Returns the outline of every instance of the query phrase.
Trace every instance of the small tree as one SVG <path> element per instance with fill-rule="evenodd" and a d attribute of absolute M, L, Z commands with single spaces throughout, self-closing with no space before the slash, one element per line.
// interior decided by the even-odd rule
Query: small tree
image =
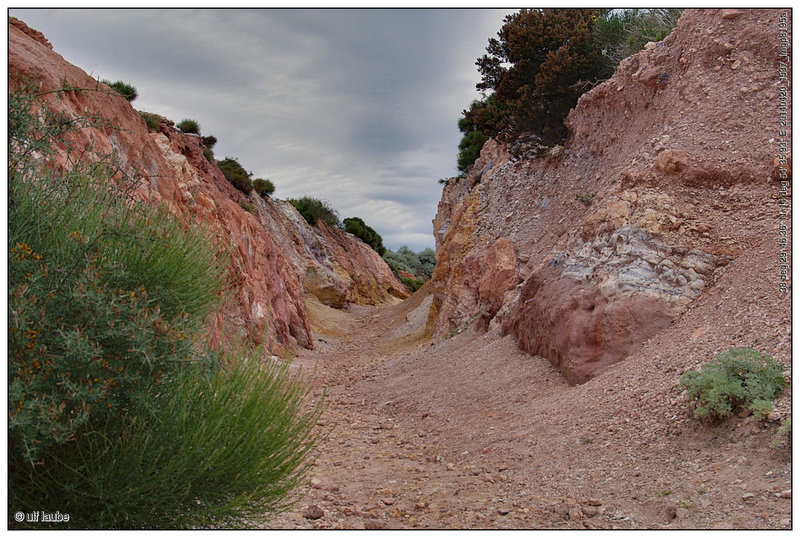
<path fill-rule="evenodd" d="M 382 257 L 386 250 L 382 243 L 382 238 L 375 230 L 370 227 L 359 217 L 353 217 L 349 218 L 345 218 L 343 222 L 346 231 L 354 235 L 374 249 Z"/>
<path fill-rule="evenodd" d="M 214 145 L 217 143 L 217 139 L 214 135 L 211 135 L 207 136 L 203 136 L 202 139 L 203 144 L 209 149 L 213 149 Z"/>
<path fill-rule="evenodd" d="M 106 80 L 102 80 L 102 82 L 110 87 L 118 93 L 129 102 L 133 101 L 138 97 L 138 93 L 135 87 L 120 80 L 113 82 Z"/>
<path fill-rule="evenodd" d="M 185 133 L 200 134 L 200 126 L 196 120 L 190 119 L 185 119 L 176 125 L 180 130 Z"/>
<path fill-rule="evenodd" d="M 271 196 L 275 192 L 275 187 L 272 181 L 268 179 L 258 178 L 252 181 L 253 187 L 254 189 L 260 196 L 265 197 Z"/>
<path fill-rule="evenodd" d="M 247 194 L 253 191 L 253 185 L 250 178 L 252 174 L 247 172 L 239 163 L 237 159 L 232 157 L 227 157 L 221 161 L 217 161 L 217 165 L 220 169 L 228 181 L 238 189 Z"/>

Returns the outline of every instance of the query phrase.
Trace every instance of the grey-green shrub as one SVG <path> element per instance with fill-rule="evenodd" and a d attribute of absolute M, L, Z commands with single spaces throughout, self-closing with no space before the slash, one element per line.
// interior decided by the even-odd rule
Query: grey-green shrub
<path fill-rule="evenodd" d="M 330 206 L 326 201 L 307 196 L 297 199 L 290 199 L 288 200 L 311 226 L 317 226 L 318 222 L 322 221 L 331 226 L 340 226 L 340 221 L 337 211 Z"/>
<path fill-rule="evenodd" d="M 241 345 L 221 352 L 209 351 L 205 336 L 207 315 L 221 303 L 228 256 L 215 248 L 212 236 L 189 221 L 175 218 L 165 209 L 127 200 L 112 178 L 118 167 L 111 161 L 94 162 L 72 158 L 69 170 L 60 169 L 51 146 L 83 121 L 50 111 L 31 85 L 9 93 L 9 401 L 8 491 L 11 510 L 29 512 L 46 508 L 70 514 L 70 522 L 46 523 L 7 522 L 11 528 L 185 528 L 250 526 L 288 503 L 287 494 L 303 479 L 315 440 L 310 434 L 320 407 L 305 410 L 308 386 L 287 373 L 287 364 L 260 364 L 261 350 L 246 351 Z"/>
<path fill-rule="evenodd" d="M 155 132 L 159 131 L 160 127 L 160 121 L 157 115 L 150 113 L 142 111 L 138 111 L 140 115 L 144 120 L 149 132 Z"/>
<path fill-rule="evenodd" d="M 260 196 L 265 197 L 271 196 L 275 191 L 275 185 L 268 179 L 258 178 L 252 181 L 253 187 L 254 189 Z"/>
<path fill-rule="evenodd" d="M 198 122 L 192 119 L 184 119 L 176 125 L 181 131 L 185 133 L 200 134 L 200 126 Z"/>
<path fill-rule="evenodd" d="M 772 358 L 756 350 L 749 348 L 734 348 L 716 356 L 712 361 L 703 365 L 699 371 L 692 370 L 684 373 L 681 377 L 680 385 L 687 393 L 688 398 L 695 403 L 694 416 L 714 421 L 719 421 L 742 409 L 748 409 L 752 411 L 756 419 L 762 419 L 774 410 L 773 400 L 783 391 L 786 384 L 782 366 Z"/>
<path fill-rule="evenodd" d="M 109 86 L 129 102 L 133 101 L 138 97 L 138 93 L 137 89 L 133 86 L 120 80 L 113 82 L 106 80 L 101 81 Z"/>

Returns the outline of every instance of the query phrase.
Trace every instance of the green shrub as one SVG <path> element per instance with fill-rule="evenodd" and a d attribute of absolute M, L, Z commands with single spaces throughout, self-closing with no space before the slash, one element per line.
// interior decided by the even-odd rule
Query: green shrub
<path fill-rule="evenodd" d="M 209 136 L 203 136 L 202 139 L 203 144 L 209 149 L 213 149 L 213 148 L 217 142 L 217 138 L 215 136 L 211 135 Z"/>
<path fill-rule="evenodd" d="M 184 119 L 176 125 L 181 131 L 185 133 L 200 134 L 200 126 L 196 120 L 190 119 Z"/>
<path fill-rule="evenodd" d="M 290 199 L 289 201 L 310 225 L 315 226 L 320 220 L 331 226 L 339 226 L 340 224 L 338 213 L 327 202 L 307 196 L 298 199 Z"/>
<path fill-rule="evenodd" d="M 606 61 L 607 65 L 613 69 L 624 59 L 643 49 L 647 43 L 660 41 L 666 37 L 676 26 L 683 9 L 668 8 L 650 8 L 648 9 L 625 9 L 607 10 L 595 20 L 593 35 L 596 45 L 600 50 Z"/>
<path fill-rule="evenodd" d="M 250 178 L 252 174 L 247 172 L 239 163 L 237 158 L 227 157 L 221 161 L 217 161 L 217 165 L 220 169 L 228 181 L 238 189 L 248 195 L 253 189 L 253 185 Z"/>
<path fill-rule="evenodd" d="M 682 375 L 680 385 L 687 393 L 688 398 L 696 404 L 694 415 L 699 418 L 704 418 L 714 421 L 721 420 L 742 409 L 748 409 L 752 411 L 756 419 L 761 419 L 774 410 L 773 402 L 775 397 L 781 393 L 786 384 L 782 371 L 782 366 L 772 358 L 756 350 L 748 348 L 735 348 L 718 355 L 710 362 L 703 365 L 699 371 L 688 371 Z"/>
<path fill-rule="evenodd" d="M 144 120 L 146 124 L 148 131 L 153 132 L 158 132 L 160 129 L 160 120 L 158 116 L 154 114 L 142 111 L 138 111 L 140 115 Z"/>
<path fill-rule="evenodd" d="M 255 211 L 254 207 L 249 203 L 245 201 L 241 200 L 243 201 L 240 201 L 240 206 L 245 210 L 251 213 L 254 213 Z"/>
<path fill-rule="evenodd" d="M 48 503 L 70 514 L 70 524 L 58 528 L 166 529 L 251 527 L 264 522 L 270 514 L 285 508 L 293 499 L 286 495 L 303 481 L 308 469 L 308 457 L 317 440 L 310 434 L 319 414 L 319 403 L 308 411 L 302 409 L 308 394 L 308 384 L 288 373 L 288 362 L 260 364 L 260 352 L 237 349 L 209 362 L 231 365 L 206 371 L 189 366 L 164 379 L 162 389 L 154 394 L 150 409 L 140 411 L 122 436 L 99 430 L 86 435 L 80 451 L 65 451 L 57 456 L 62 464 L 46 475 L 35 468 L 23 468 L 15 485 L 32 490 L 31 483 L 48 492 Z M 39 503 L 25 504 L 16 499 L 15 509 L 26 511 L 39 508 Z M 33 490 L 23 497 L 37 499 Z"/>
<path fill-rule="evenodd" d="M 404 271 L 419 276 L 431 277 L 435 266 L 435 255 L 433 250 L 428 248 L 416 253 L 403 244 L 397 251 L 387 249 L 383 256 L 384 260 L 394 272 Z"/>
<path fill-rule="evenodd" d="M 133 101 L 138 97 L 138 93 L 135 87 L 120 80 L 113 82 L 106 80 L 102 80 L 102 82 L 110 87 L 114 90 L 129 102 Z"/>
<path fill-rule="evenodd" d="M 203 150 L 203 154 L 207 161 L 211 163 L 214 163 L 214 155 L 212 151 L 213 150 L 207 149 L 209 148 L 204 148 Z"/>
<path fill-rule="evenodd" d="M 51 146 L 61 140 L 66 126 L 82 125 L 73 118 L 51 112 L 30 87 L 9 93 L 8 433 L 9 507 L 26 513 L 48 507 L 71 515 L 69 522 L 53 524 L 58 528 L 175 528 L 248 525 L 285 504 L 285 494 L 302 480 L 314 439 L 308 436 L 318 410 L 300 411 L 308 389 L 286 373 L 286 365 L 258 366 L 258 351 L 247 354 L 238 348 L 221 354 L 204 351 L 207 318 L 219 306 L 229 258 L 215 248 L 213 236 L 189 221 L 175 218 L 165 209 L 126 200 L 111 178 L 119 170 L 115 163 L 72 159 L 69 171 L 58 168 Z M 9 522 L 16 528 L 49 525 Z"/>
<path fill-rule="evenodd" d="M 252 181 L 254 189 L 261 197 L 270 196 L 275 192 L 275 187 L 271 180 L 259 178 Z"/>
<path fill-rule="evenodd" d="M 464 135 L 459 145 L 459 151 L 457 163 L 457 167 L 460 172 L 467 172 L 480 155 L 480 152 L 483 145 L 489 138 L 474 125 L 468 118 L 462 117 L 458 123 L 459 129 Z"/>
<path fill-rule="evenodd" d="M 413 293 L 415 292 L 425 284 L 423 280 L 412 279 L 407 277 L 399 276 L 401 282 Z"/>
<path fill-rule="evenodd" d="M 360 217 L 353 217 L 342 220 L 346 231 L 354 235 L 367 244 L 381 256 L 387 251 L 382 243 L 382 238 L 375 230 L 370 227 Z"/>

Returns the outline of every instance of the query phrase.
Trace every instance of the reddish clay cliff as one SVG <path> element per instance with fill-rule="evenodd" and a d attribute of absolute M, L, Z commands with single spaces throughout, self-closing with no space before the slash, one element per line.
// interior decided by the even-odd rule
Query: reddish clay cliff
<path fill-rule="evenodd" d="M 779 216 L 774 160 L 779 153 L 776 117 L 779 89 L 777 15 L 775 10 L 686 10 L 673 34 L 622 62 L 614 76 L 584 95 L 568 116 L 569 139 L 542 157 L 516 160 L 506 146 L 489 140 L 466 178 L 453 178 L 445 188 L 433 226 L 437 244 L 434 315 L 437 335 L 443 335 L 474 317 L 486 328 L 499 326 L 516 336 L 522 349 L 547 357 L 571 383 L 581 383 L 621 360 L 677 318 L 701 294 L 711 289 L 732 263 L 775 238 L 763 236 L 763 226 Z"/>
<path fill-rule="evenodd" d="M 70 144 L 91 156 L 113 156 L 119 163 L 121 174 L 137 198 L 166 203 L 175 214 L 187 214 L 213 231 L 219 244 L 231 251 L 229 273 L 231 297 L 212 321 L 210 331 L 213 340 L 218 343 L 243 334 L 256 343 L 265 340 L 280 347 L 314 347 L 304 301 L 305 294 L 310 292 L 329 305 L 343 307 L 348 303 L 378 304 L 408 297 L 408 292 L 377 253 L 353 236 L 336 229 L 310 227 L 288 203 L 242 194 L 227 181 L 217 166 L 205 159 L 201 137 L 175 130 L 170 121 L 162 120 L 159 132 L 150 133 L 139 113 L 122 97 L 58 55 L 42 34 L 11 17 L 9 21 L 9 72 L 11 82 L 34 82 L 43 93 L 49 108 L 74 116 L 96 116 L 94 126 L 71 132 Z M 245 201 L 255 208 L 251 214 L 239 204 Z M 63 154 L 62 165 L 69 166 Z"/>

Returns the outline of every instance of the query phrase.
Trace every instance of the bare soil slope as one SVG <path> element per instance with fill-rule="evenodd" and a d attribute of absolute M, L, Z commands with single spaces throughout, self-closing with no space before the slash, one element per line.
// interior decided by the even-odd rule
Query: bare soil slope
<path fill-rule="evenodd" d="M 778 411 L 766 425 L 738 416 L 716 426 L 702 425 L 690 417 L 690 409 L 675 388 L 682 372 L 710 359 L 722 344 L 749 345 L 788 357 L 788 305 L 774 298 L 771 282 L 751 278 L 764 267 L 757 248 L 749 259 L 740 259 L 714 288 L 695 302 L 685 315 L 626 360 L 584 384 L 571 387 L 548 361 L 519 350 L 512 336 L 502 337 L 497 330 L 481 334 L 465 324 L 460 333 L 435 343 L 425 339 L 425 316 L 419 314 L 431 305 L 427 288 L 402 304 L 380 308 L 351 306 L 345 313 L 318 304 L 308 305 L 317 352 L 304 351 L 293 362 L 307 370 L 316 367 L 317 393 L 327 386 L 327 408 L 318 426 L 327 433 L 312 471 L 310 486 L 297 492 L 301 499 L 293 510 L 275 517 L 272 527 L 286 528 L 791 528 L 791 478 L 790 451 L 776 446 L 778 420 L 788 415 L 791 389 L 778 402 Z M 717 306 L 722 301 L 736 307 L 731 317 L 721 316 Z"/>

